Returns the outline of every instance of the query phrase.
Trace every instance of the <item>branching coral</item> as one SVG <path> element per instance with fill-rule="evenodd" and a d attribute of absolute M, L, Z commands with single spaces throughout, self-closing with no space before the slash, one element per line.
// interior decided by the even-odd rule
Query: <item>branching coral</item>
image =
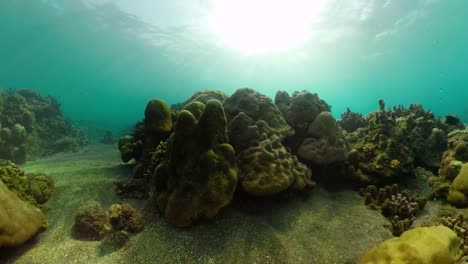
<path fill-rule="evenodd" d="M 465 217 L 462 214 L 458 214 L 456 217 L 452 217 L 448 216 L 444 217 L 441 218 L 441 222 L 443 225 L 448 227 L 454 231 L 460 239 L 462 243 L 461 242 L 460 247 L 463 253 L 464 257 L 468 257 L 468 222 L 465 221 Z"/>
<path fill-rule="evenodd" d="M 410 196 L 409 193 L 400 191 L 398 185 L 394 184 L 391 186 L 387 186 L 378 189 L 373 184 L 361 189 L 360 193 L 364 197 L 366 205 L 373 209 L 381 209 L 382 214 L 391 222 L 390 228 L 394 236 L 398 236 L 406 230 L 408 230 L 416 218 L 417 213 L 425 207 L 426 199 L 418 196 Z"/>

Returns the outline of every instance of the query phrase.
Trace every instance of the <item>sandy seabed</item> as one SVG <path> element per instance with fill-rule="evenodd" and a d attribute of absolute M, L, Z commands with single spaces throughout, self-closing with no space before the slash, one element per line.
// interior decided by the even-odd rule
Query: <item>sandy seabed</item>
<path fill-rule="evenodd" d="M 365 250 L 390 237 L 392 233 L 383 226 L 388 222 L 379 212 L 367 209 L 357 192 L 349 191 L 330 192 L 322 188 L 315 189 L 308 199 L 289 199 L 266 203 L 244 204 L 237 202 L 224 210 L 215 220 L 201 223 L 191 228 L 183 229 L 171 226 L 155 213 L 150 217 L 145 217 L 146 226 L 144 231 L 131 237 L 130 241 L 123 246 L 117 246 L 111 241 L 88 241 L 77 238 L 73 228 L 75 211 L 84 202 L 91 199 L 98 201 L 106 208 L 115 203 L 122 202 L 112 189 L 115 181 L 131 178 L 131 169 L 120 161 L 119 153 L 115 146 L 93 145 L 78 153 L 59 154 L 45 159 L 29 162 L 22 167 L 27 173 L 42 172 L 52 176 L 56 182 L 56 188 L 48 205 L 50 209 L 47 213 L 49 228 L 23 247 L 6 252 L 8 256 L 6 263 L 31 264 L 94 263 L 159 263 L 349 263 L 355 263 Z M 131 204 L 140 211 L 143 207 L 143 201 L 129 200 Z"/>

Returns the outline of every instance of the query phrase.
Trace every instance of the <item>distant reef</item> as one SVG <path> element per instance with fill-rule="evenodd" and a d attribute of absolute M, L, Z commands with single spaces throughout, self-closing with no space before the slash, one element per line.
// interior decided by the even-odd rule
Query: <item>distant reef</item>
<path fill-rule="evenodd" d="M 370 186 L 365 193 L 366 203 L 383 212 L 391 222 L 389 226 L 393 233 L 399 235 L 411 226 L 418 208 L 424 208 L 426 197 L 415 198 L 406 192 L 390 191 L 412 179 L 433 175 L 454 156 L 444 153 L 454 136 L 466 128 L 457 116 L 450 115 L 441 119 L 416 104 L 405 107 L 386 108 L 383 99 L 378 102 L 376 111 L 364 116 L 348 109 L 337 121 L 331 113 L 331 107 L 316 94 L 307 91 L 295 92 L 291 95 L 283 91 L 278 91 L 274 100 L 249 88 L 241 88 L 230 96 L 220 91 L 208 90 L 199 91 L 186 101 L 169 107 L 164 101 L 157 99 L 150 100 L 146 107 L 144 120 L 137 122 L 132 132 L 120 139 L 118 145 L 122 160 L 133 165 L 134 181 L 119 185 L 118 195 L 129 197 L 143 197 L 148 196 L 168 222 L 178 226 L 189 226 L 202 219 L 212 219 L 236 198 L 264 199 L 273 196 L 288 197 L 294 194 L 305 197 L 313 189 L 317 182 L 331 187 L 360 188 Z M 468 198 L 464 198 L 465 190 L 458 184 L 450 194 L 458 204 L 468 204 Z M 450 182 L 439 180 L 439 184 L 450 186 Z M 448 195 L 450 187 L 441 196 L 445 199 Z M 382 190 L 380 195 L 371 190 Z M 412 211 L 401 215 L 402 210 Z"/>
<path fill-rule="evenodd" d="M 70 122 L 63 115 L 58 101 L 54 98 L 49 96 L 45 97 L 30 89 L 19 89 L 0 92 L 0 160 L 9 160 L 20 164 L 29 159 L 33 159 L 64 151 L 77 151 L 88 143 L 86 137 L 81 131 L 74 129 Z"/>

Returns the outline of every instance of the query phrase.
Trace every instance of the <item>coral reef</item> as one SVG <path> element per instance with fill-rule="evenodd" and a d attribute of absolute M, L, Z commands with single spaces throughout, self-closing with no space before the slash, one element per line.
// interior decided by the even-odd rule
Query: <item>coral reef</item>
<path fill-rule="evenodd" d="M 94 201 L 87 201 L 79 207 L 75 216 L 75 227 L 78 234 L 86 238 L 93 240 L 101 240 L 110 230 L 110 225 L 105 211 L 100 204 Z"/>
<path fill-rule="evenodd" d="M 120 139 L 118 145 L 121 156 L 123 162 L 128 162 L 133 159 L 135 160 L 137 164 L 134 170 L 134 178 L 149 178 L 149 175 L 153 172 L 148 169 L 151 165 L 151 158 L 157 146 L 163 141 L 167 140 L 172 132 L 172 114 L 169 108 L 165 102 L 159 99 L 151 99 L 148 103 L 145 109 L 145 118 L 143 122 L 138 122 L 131 134 L 125 136 Z"/>
<path fill-rule="evenodd" d="M 421 105 L 410 105 L 408 109 L 401 106 L 395 107 L 391 110 L 386 110 L 384 101 L 380 100 L 379 105 L 380 109 L 366 116 L 365 120 L 366 126 L 346 135 L 351 148 L 349 155 L 349 163 L 353 169 L 355 179 L 364 183 L 377 183 L 394 182 L 400 177 L 411 175 L 415 166 L 419 166 L 430 169 L 438 168 L 447 143 L 447 134 L 458 127 L 435 118 L 432 112 L 424 110 Z"/>
<path fill-rule="evenodd" d="M 136 233 L 140 232 L 144 229 L 144 225 L 143 221 L 141 217 L 129 204 L 124 203 L 122 204 L 114 204 L 110 206 L 109 211 L 109 221 L 112 226 L 114 230 L 130 232 L 131 233 Z"/>
<path fill-rule="evenodd" d="M 218 100 L 210 100 L 206 105 L 198 121 L 192 113 L 183 109 L 178 115 L 174 133 L 169 140 L 165 156 L 155 170 L 152 178 L 151 193 L 153 199 L 168 222 L 178 226 L 188 226 L 200 219 L 210 219 L 217 215 L 220 209 L 226 206 L 232 199 L 237 182 L 237 169 L 234 150 L 231 145 L 227 144 L 228 140 L 227 133 L 227 122 L 223 108 Z"/>
<path fill-rule="evenodd" d="M 4 166 L 0 166 L 0 181 L 4 183 L 8 188 L 19 196 L 23 200 L 37 207 L 47 202 L 50 198 L 52 194 L 54 187 L 54 182 L 52 178 L 46 175 L 42 174 L 25 174 L 16 164 L 9 162 Z"/>
<path fill-rule="evenodd" d="M 7 247 L 18 246 L 24 243 L 32 237 L 44 227 L 46 226 L 46 221 L 42 212 L 38 209 L 20 199 L 14 192 L 10 191 L 4 183 L 0 181 L 0 247 Z"/>
<path fill-rule="evenodd" d="M 110 131 L 106 131 L 104 135 L 103 136 L 103 137 L 100 142 L 104 144 L 112 145 L 112 144 L 116 143 L 116 140 L 115 140 L 112 132 Z"/>
<path fill-rule="evenodd" d="M 462 253 L 459 247 L 460 241 L 455 232 L 449 228 L 444 226 L 434 226 L 432 227 L 419 227 L 405 232 L 399 237 L 390 239 L 383 242 L 370 250 L 364 254 L 359 263 L 361 264 L 382 263 L 456 263 L 461 257 Z"/>
<path fill-rule="evenodd" d="M 465 258 L 468 256 L 468 222 L 465 221 L 465 217 L 461 214 L 459 214 L 455 217 L 449 217 L 451 216 L 441 217 L 441 222 L 443 225 L 448 227 L 454 231 L 460 239 L 462 243 L 460 244 L 460 248 L 462 251 Z"/>
<path fill-rule="evenodd" d="M 341 114 L 341 118 L 338 122 L 339 126 L 347 132 L 350 133 L 355 131 L 360 128 L 364 127 L 366 125 L 365 120 L 361 114 L 353 112 L 348 108 L 347 108 L 346 112 L 345 112 Z"/>
<path fill-rule="evenodd" d="M 16 90 L 10 90 L 2 95 L 2 105 L 3 111 L 0 111 L 0 121 L 1 125 L 0 142 L 0 158 L 3 159 L 11 160 L 17 163 L 24 163 L 28 156 L 33 158 L 53 154 L 62 151 L 69 151 L 70 147 L 64 149 L 60 147 L 65 142 L 59 141 L 63 138 L 74 138 L 73 149 L 79 149 L 86 145 L 87 141 L 83 133 L 74 129 L 69 121 L 64 118 L 60 109 L 60 104 L 52 97 L 43 97 L 34 91 L 27 89 L 20 89 Z"/>
<path fill-rule="evenodd" d="M 391 186 L 386 186 L 382 188 L 378 188 L 374 185 L 370 185 L 360 190 L 360 194 L 364 197 L 366 206 L 372 209 L 381 209 L 382 214 L 390 221 L 390 228 L 394 236 L 400 236 L 404 231 L 408 230 L 416 218 L 417 213 L 423 209 L 424 209 L 426 202 L 425 198 L 417 196 L 410 196 L 408 192 L 401 191 L 396 183 Z"/>

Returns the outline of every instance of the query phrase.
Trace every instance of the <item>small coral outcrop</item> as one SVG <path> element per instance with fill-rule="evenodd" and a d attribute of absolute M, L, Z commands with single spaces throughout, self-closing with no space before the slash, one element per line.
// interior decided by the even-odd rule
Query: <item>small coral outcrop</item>
<path fill-rule="evenodd" d="M 114 204 L 110 206 L 109 211 L 109 221 L 112 226 L 114 230 L 124 231 L 132 233 L 138 233 L 144 229 L 144 225 L 143 221 L 141 217 L 136 210 L 132 208 L 129 204 L 124 203 L 122 204 Z"/>
<path fill-rule="evenodd" d="M 468 162 L 461 167 L 460 171 L 454 180 L 452 184 L 449 192 L 447 197 L 447 201 L 454 205 L 461 207 L 465 207 L 468 206 Z"/>
<path fill-rule="evenodd" d="M 104 238 L 106 234 L 110 231 L 111 227 L 107 216 L 105 211 L 100 204 L 94 201 L 88 201 L 83 204 L 79 207 L 75 216 L 75 227 L 78 234 L 88 239 L 95 240 L 100 240 Z"/>

